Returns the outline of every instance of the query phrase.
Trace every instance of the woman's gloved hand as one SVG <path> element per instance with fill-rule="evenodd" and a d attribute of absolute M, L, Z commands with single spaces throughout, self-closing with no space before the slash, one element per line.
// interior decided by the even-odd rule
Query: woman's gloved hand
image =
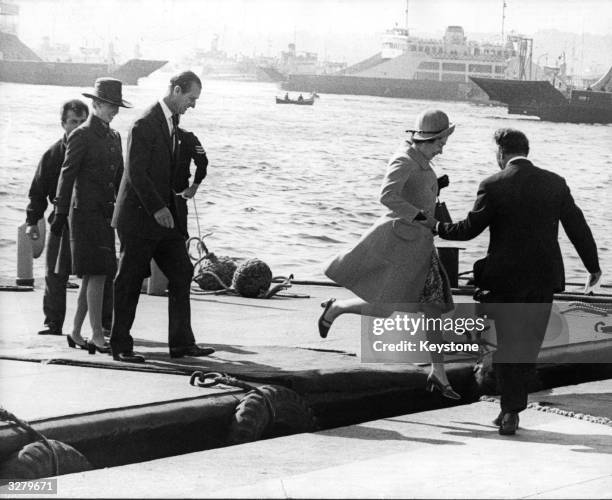
<path fill-rule="evenodd" d="M 54 235 L 58 237 L 62 235 L 63 229 L 67 223 L 67 214 L 58 214 L 56 213 L 50 225 L 50 230 Z"/>
<path fill-rule="evenodd" d="M 438 191 L 438 195 L 440 192 L 440 190 L 448 186 L 450 182 L 449 183 L 449 179 L 448 175 L 443 175 L 437 179 Z"/>

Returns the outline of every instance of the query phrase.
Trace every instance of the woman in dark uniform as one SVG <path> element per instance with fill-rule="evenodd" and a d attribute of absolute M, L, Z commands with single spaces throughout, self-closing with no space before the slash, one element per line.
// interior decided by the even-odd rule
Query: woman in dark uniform
<path fill-rule="evenodd" d="M 72 261 L 72 272 L 82 278 L 73 332 L 68 337 L 68 344 L 72 347 L 90 348 L 102 352 L 110 351 L 105 344 L 101 320 L 103 291 L 106 277 L 116 272 L 115 235 L 110 224 L 117 190 L 123 171 L 123 162 L 121 140 L 118 132 L 110 128 L 109 124 L 121 107 L 131 107 L 122 98 L 122 82 L 112 78 L 99 78 L 92 93 L 82 93 L 86 97 L 93 98 L 92 113 L 86 122 L 72 132 L 68 139 L 66 153 L 59 179 L 56 195 L 56 215 L 51 225 L 51 230 L 60 235 L 68 217 L 70 229 L 70 242 Z M 81 335 L 81 328 L 87 309 L 93 334 L 89 344 Z"/>

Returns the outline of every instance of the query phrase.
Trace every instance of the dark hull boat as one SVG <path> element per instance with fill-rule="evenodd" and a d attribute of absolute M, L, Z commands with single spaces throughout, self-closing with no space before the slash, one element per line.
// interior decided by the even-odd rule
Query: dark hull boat
<path fill-rule="evenodd" d="M 0 61 L 0 81 L 7 82 L 48 85 L 69 86 L 89 86 L 99 77 L 108 76 L 120 79 L 126 85 L 137 85 L 139 79 L 147 76 L 164 65 L 166 61 L 133 59 L 118 67 L 112 67 L 106 64 L 58 62 L 30 61 Z"/>
<path fill-rule="evenodd" d="M 314 103 L 314 97 L 308 98 L 309 99 L 298 100 L 294 100 L 288 99 L 290 100 L 283 99 L 276 97 L 276 104 L 285 104 L 306 105 L 313 105 Z"/>
<path fill-rule="evenodd" d="M 612 92 L 600 90 L 571 90 L 568 96 L 557 89 L 548 81 L 529 81 L 483 78 L 471 77 L 472 81 L 480 87 L 492 100 L 501 102 L 507 105 L 509 114 L 515 114 L 536 116 L 545 121 L 579 123 L 612 123 Z"/>
<path fill-rule="evenodd" d="M 121 65 L 111 65 L 103 63 L 48 62 L 43 60 L 13 34 L 0 32 L 0 50 L 4 57 L 0 62 L 0 81 L 6 82 L 47 85 L 70 86 L 91 86 L 97 78 L 107 76 L 119 79 L 126 85 L 137 85 L 139 79 L 145 77 L 165 65 L 167 61 L 161 60 L 132 59 Z"/>

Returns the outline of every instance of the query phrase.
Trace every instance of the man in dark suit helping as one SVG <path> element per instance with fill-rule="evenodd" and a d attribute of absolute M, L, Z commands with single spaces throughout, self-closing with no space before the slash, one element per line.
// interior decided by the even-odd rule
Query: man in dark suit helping
<path fill-rule="evenodd" d="M 474 266 L 475 282 L 483 302 L 487 302 L 494 314 L 498 348 L 493 359 L 501 396 L 501 411 L 494 422 L 502 435 L 514 435 L 518 426 L 518 413 L 526 408 L 528 394 L 527 383 L 545 335 L 554 293 L 564 290 L 565 281 L 563 261 L 558 241 L 558 230 L 560 222 L 590 275 L 588 281 L 589 286 L 594 286 L 601 277 L 597 249 L 593 236 L 580 208 L 576 205 L 564 178 L 552 172 L 536 167 L 527 157 L 529 150 L 529 141 L 521 131 L 506 128 L 495 131 L 494 138 L 498 147 L 497 161 L 501 171 L 487 178 L 480 184 L 474 207 L 463 221 L 455 223 L 437 223 L 436 228 L 440 237 L 449 240 L 471 240 L 488 227 L 491 232 L 487 257 Z"/>
<path fill-rule="evenodd" d="M 125 173 L 119 189 L 112 225 L 117 228 L 121 244 L 119 266 L 115 281 L 114 317 L 110 342 L 114 360 L 129 362 L 143 362 L 145 358 L 133 352 L 133 339 L 130 332 L 134 320 L 142 282 L 150 273 L 150 262 L 152 258 L 168 279 L 169 321 L 168 343 L 171 357 L 204 356 L 214 353 L 214 349 L 197 347 L 191 325 L 190 290 L 193 268 L 185 246 L 184 235 L 178 225 L 173 179 L 179 156 L 178 117 L 195 106 L 202 89 L 201 81 L 195 73 L 186 71 L 172 78 L 166 96 L 151 107 L 133 125 L 128 135 Z"/>

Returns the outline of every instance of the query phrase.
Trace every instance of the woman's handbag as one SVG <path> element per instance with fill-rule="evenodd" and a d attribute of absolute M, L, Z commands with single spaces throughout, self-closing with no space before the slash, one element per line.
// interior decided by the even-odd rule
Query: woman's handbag
<path fill-rule="evenodd" d="M 440 222 L 447 223 L 451 223 L 452 219 L 445 203 L 446 202 L 441 202 L 438 197 L 436 203 L 434 213 L 434 218 Z"/>

